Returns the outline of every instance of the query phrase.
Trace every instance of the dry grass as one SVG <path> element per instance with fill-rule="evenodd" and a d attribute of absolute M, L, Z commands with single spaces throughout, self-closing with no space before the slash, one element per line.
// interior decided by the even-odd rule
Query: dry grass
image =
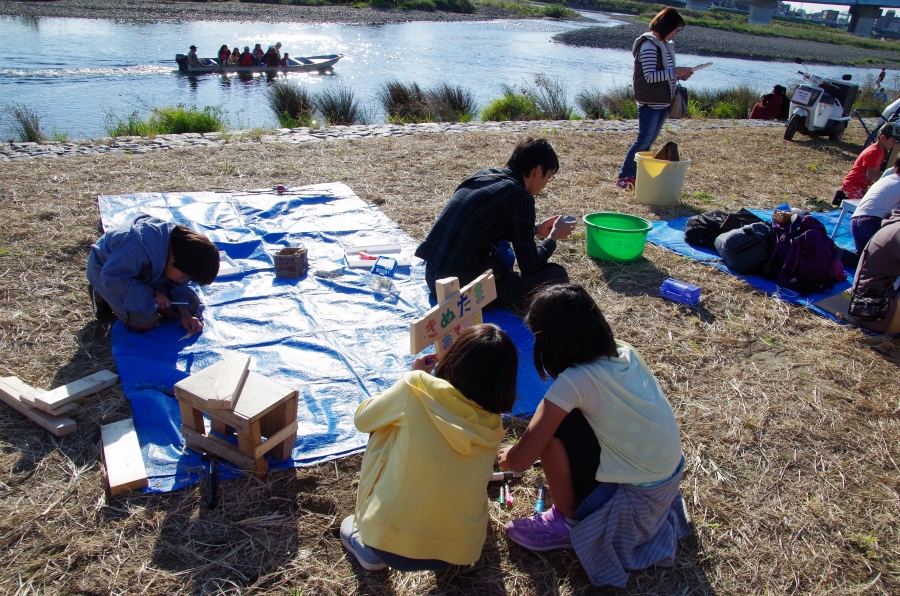
<path fill-rule="evenodd" d="M 694 517 L 695 535 L 684 543 L 675 568 L 634 573 L 627 594 L 900 594 L 900 466 L 899 340 L 872 337 L 771 299 L 732 277 L 650 245 L 643 261 L 628 265 L 600 264 L 584 256 L 582 234 L 561 245 L 555 258 L 596 295 L 619 337 L 636 345 L 657 375 L 679 418 L 688 463 L 683 488 Z M 118 386 L 81 402 L 78 433 L 57 441 L 0 405 L 0 593 L 74 593 L 505 594 L 595 594 L 571 552 L 537 554 L 509 545 L 500 526 L 532 505 L 536 471 L 514 486 L 516 505 L 512 513 L 494 504 L 485 552 L 478 564 L 437 574 L 364 573 L 344 555 L 336 532 L 341 519 L 352 511 L 360 457 L 220 485 L 221 506 L 206 510 L 202 485 L 166 495 L 107 497 L 99 461 L 99 425 L 128 416 L 129 404 Z M 245 145 L 192 151 L 7 163 L 0 171 L 0 298 L 0 351 L 3 373 L 47 389 L 101 368 L 113 367 L 107 330 L 92 320 L 85 291 L 84 266 L 89 246 L 99 233 L 96 195 L 134 192 L 268 187 L 340 180 L 382 209 L 414 237 L 421 239 L 459 180 L 479 167 L 503 164 L 518 138 L 495 134 L 456 134 L 289 145 Z M 841 144 L 805 140 L 784 144 L 779 130 L 738 129 L 664 132 L 661 141 L 676 140 L 693 163 L 687 178 L 685 203 L 670 209 L 649 209 L 614 187 L 615 172 L 632 134 L 547 134 L 560 154 L 562 170 L 538 201 L 539 215 L 619 210 L 652 218 L 670 218 L 712 208 L 771 207 L 784 201 L 800 207 L 811 197 L 827 200 L 861 147 L 861 132 L 853 128 Z M 693 310 L 657 297 L 659 284 L 669 275 L 703 287 L 703 307 Z"/>

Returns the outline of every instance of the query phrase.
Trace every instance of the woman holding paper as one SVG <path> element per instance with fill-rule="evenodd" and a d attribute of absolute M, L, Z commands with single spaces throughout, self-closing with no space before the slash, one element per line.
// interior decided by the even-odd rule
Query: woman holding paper
<path fill-rule="evenodd" d="M 635 58 L 633 79 L 634 97 L 638 104 L 639 129 L 637 138 L 627 153 L 618 174 L 617 186 L 624 189 L 633 189 L 636 175 L 635 154 L 641 151 L 647 151 L 659 135 L 674 97 L 677 80 L 686 80 L 692 75 L 693 69 L 675 66 L 674 45 L 671 39 L 685 27 L 685 21 L 675 9 L 666 7 L 654 17 L 650 24 L 650 31 L 635 39 L 632 51 Z"/>

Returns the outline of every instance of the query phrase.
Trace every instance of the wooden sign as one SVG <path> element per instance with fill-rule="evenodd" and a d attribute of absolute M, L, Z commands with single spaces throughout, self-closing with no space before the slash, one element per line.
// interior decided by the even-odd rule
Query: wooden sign
<path fill-rule="evenodd" d="M 446 352 L 455 340 L 466 328 L 482 323 L 481 310 L 497 297 L 495 282 L 492 270 L 489 270 L 459 290 L 458 278 L 449 278 L 435 281 L 438 304 L 410 326 L 410 347 L 412 355 L 416 355 L 431 344 L 435 345 L 436 352 L 439 356 Z"/>

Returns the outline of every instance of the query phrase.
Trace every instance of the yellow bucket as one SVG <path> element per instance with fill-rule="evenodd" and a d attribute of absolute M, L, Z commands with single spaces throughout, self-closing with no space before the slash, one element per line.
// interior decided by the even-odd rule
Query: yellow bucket
<path fill-rule="evenodd" d="M 686 172 L 691 162 L 688 158 L 677 162 L 653 159 L 653 152 L 639 152 L 634 156 L 637 163 L 637 172 L 635 186 L 635 200 L 644 204 L 659 206 L 671 206 L 680 201 Z"/>

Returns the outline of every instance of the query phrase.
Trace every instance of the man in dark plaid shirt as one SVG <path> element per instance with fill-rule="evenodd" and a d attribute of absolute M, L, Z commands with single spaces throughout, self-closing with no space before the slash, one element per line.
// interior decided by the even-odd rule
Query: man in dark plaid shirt
<path fill-rule="evenodd" d="M 574 221 L 566 223 L 561 216 L 553 216 L 536 225 L 536 217 L 534 195 L 540 193 L 559 169 L 558 157 L 547 140 L 528 138 L 517 145 L 504 169 L 483 169 L 460 184 L 415 254 L 426 262 L 426 280 L 431 292 L 435 296 L 435 279 L 458 277 L 461 287 L 489 269 L 494 271 L 498 297 L 487 307 L 522 310 L 527 295 L 537 286 L 547 283 L 568 281 L 567 273 L 563 266 L 547 262 L 556 247 L 556 241 L 567 238 L 574 228 Z M 520 272 L 512 271 L 513 259 L 518 262 Z M 544 236 L 544 240 L 536 246 L 534 235 Z M 510 254 L 508 245 L 512 246 L 514 257 Z"/>

